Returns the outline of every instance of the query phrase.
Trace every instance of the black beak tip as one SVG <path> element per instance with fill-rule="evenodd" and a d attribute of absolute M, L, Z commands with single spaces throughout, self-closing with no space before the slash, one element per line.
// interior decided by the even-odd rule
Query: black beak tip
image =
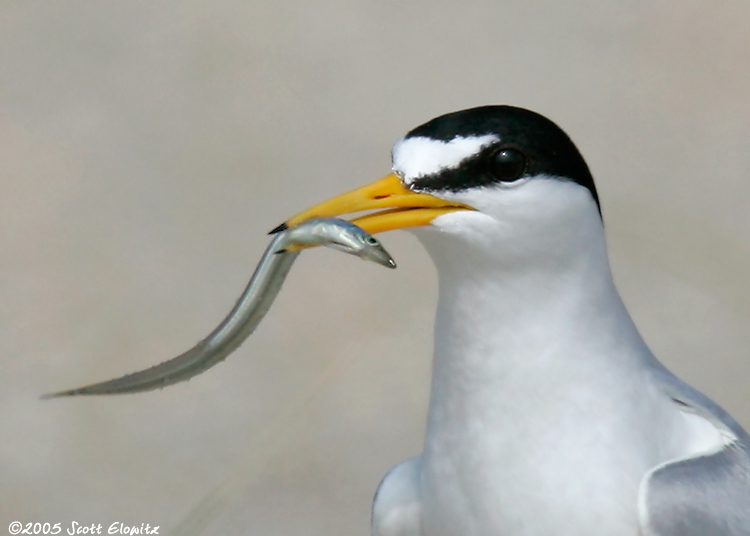
<path fill-rule="evenodd" d="M 271 235 L 276 234 L 280 232 L 282 232 L 288 229 L 288 225 L 284 222 L 273 229 L 267 234 Z"/>

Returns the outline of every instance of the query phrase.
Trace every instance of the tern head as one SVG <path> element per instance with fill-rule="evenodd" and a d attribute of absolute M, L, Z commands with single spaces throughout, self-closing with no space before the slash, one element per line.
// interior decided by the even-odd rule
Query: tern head
<path fill-rule="evenodd" d="M 452 257 L 479 252 L 499 259 L 538 263 L 543 256 L 553 263 L 575 256 L 594 232 L 601 233 L 602 224 L 598 197 L 592 176 L 584 160 L 570 138 L 552 121 L 529 110 L 508 106 L 484 106 L 443 115 L 413 129 L 395 144 L 392 153 L 392 173 L 375 182 L 317 205 L 293 217 L 280 227 L 292 226 L 311 217 L 326 217 L 365 211 L 376 211 L 351 220 L 370 234 L 405 227 L 413 228 L 435 259 L 440 244 L 453 243 Z"/>

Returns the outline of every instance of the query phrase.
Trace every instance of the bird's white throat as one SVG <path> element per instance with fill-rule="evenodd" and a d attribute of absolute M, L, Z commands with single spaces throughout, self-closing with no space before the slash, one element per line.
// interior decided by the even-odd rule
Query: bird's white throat
<path fill-rule="evenodd" d="M 436 322 L 432 390 L 423 458 L 422 501 L 435 534 L 483 534 L 483 528 L 505 527 L 507 534 L 595 535 L 603 526 L 614 527 L 607 536 L 626 535 L 636 526 L 635 505 L 639 482 L 647 470 L 670 456 L 668 441 L 654 441 L 654 433 L 674 438 L 680 416 L 642 375 L 653 357 L 636 330 L 612 282 L 601 219 L 592 200 L 587 210 L 571 210 L 567 219 L 554 214 L 546 225 L 544 216 L 527 221 L 523 212 L 500 221 L 481 213 L 456 212 L 436 219 L 433 228 L 416 232 L 437 266 L 440 292 Z M 571 184 L 573 195 L 589 193 Z M 462 524 L 471 519 L 471 528 Z"/>

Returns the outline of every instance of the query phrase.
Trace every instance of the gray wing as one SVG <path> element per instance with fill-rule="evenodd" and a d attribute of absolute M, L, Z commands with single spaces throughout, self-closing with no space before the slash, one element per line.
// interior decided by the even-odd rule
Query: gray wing
<path fill-rule="evenodd" d="M 642 536 L 750 536 L 750 438 L 734 419 L 707 397 L 679 380 L 666 370 L 661 368 L 656 371 L 658 380 L 665 391 L 683 411 L 695 413 L 713 424 L 727 440 L 725 445 L 716 451 L 668 462 L 657 467 L 648 474 L 643 482 L 639 507 Z"/>
<path fill-rule="evenodd" d="M 382 480 L 376 492 L 373 502 L 371 525 L 371 536 L 419 536 L 423 535 L 421 519 L 422 512 L 420 486 L 422 466 L 422 459 L 420 455 L 403 462 L 390 470 Z"/>

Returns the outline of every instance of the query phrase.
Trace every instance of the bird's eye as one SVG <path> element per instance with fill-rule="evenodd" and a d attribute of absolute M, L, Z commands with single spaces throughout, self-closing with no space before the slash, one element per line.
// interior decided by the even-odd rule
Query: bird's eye
<path fill-rule="evenodd" d="M 488 161 L 488 172 L 495 180 L 503 182 L 512 182 L 520 178 L 524 171 L 526 164 L 526 160 L 522 152 L 508 147 L 497 151 L 491 155 Z"/>

